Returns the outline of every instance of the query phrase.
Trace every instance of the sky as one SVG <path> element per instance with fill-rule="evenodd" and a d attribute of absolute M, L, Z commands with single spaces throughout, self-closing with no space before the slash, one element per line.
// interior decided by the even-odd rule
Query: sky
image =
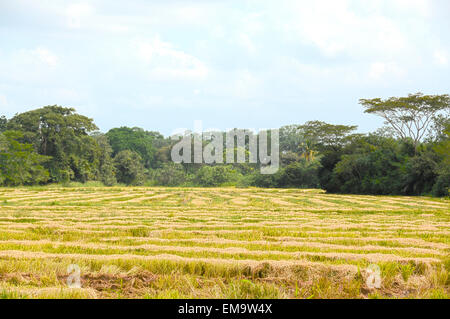
<path fill-rule="evenodd" d="M 42 0 L 0 0 L 0 115 L 10 116 L 47 105 L 74 107 L 78 113 L 92 117 L 102 132 L 120 126 L 140 127 L 168 135 L 178 128 L 193 128 L 195 120 L 201 120 L 204 128 L 228 129 L 234 127 L 255 129 L 274 128 L 290 124 L 301 124 L 309 120 L 319 120 L 335 124 L 359 125 L 359 132 L 373 131 L 382 126 L 382 121 L 373 115 L 365 114 L 358 100 L 364 98 L 403 96 L 409 93 L 442 94 L 450 93 L 450 0 L 332 0 L 328 1 L 202 0 L 131 0 L 123 1 L 101 0 L 82 1 Z"/>

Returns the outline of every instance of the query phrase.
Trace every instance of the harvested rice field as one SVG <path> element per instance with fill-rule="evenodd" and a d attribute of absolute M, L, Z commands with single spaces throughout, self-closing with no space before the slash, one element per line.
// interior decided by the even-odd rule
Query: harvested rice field
<path fill-rule="evenodd" d="M 319 190 L 210 188 L 84 187 L 30 187 L 26 188 L 0 188 L 0 298 L 448 298 L 450 291 L 450 201 L 446 198 L 339 195 L 326 194 Z M 77 272 L 68 272 L 69 264 L 79 268 L 81 289 L 68 287 Z M 380 283 L 377 289 L 369 279 L 373 265 L 379 267 Z"/>

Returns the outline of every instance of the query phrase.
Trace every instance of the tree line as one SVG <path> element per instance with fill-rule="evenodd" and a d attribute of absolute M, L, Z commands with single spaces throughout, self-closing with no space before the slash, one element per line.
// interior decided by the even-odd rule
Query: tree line
<path fill-rule="evenodd" d="M 131 185 L 192 186 L 212 186 L 320 188 L 335 193 L 419 195 L 449 196 L 450 183 L 450 95 L 427 95 L 417 93 L 402 97 L 394 97 L 386 99 L 361 99 L 360 102 L 366 113 L 382 116 L 386 126 L 367 134 L 356 133 L 357 126 L 337 125 L 316 121 L 280 127 L 280 168 L 276 174 L 268 175 L 261 174 L 259 163 L 214 164 L 172 163 L 171 150 L 176 141 L 164 136 L 158 132 L 126 127 L 114 128 L 105 133 L 100 132 L 92 119 L 76 113 L 75 109 L 58 106 L 48 106 L 18 114 L 9 119 L 4 116 L 0 116 L 0 186 L 33 185 L 55 183 L 66 185 L 96 181 L 108 186 L 119 184 Z"/>

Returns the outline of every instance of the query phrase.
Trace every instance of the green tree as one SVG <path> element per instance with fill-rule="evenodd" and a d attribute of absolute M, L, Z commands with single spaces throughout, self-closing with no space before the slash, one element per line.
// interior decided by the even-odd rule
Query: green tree
<path fill-rule="evenodd" d="M 348 141 L 348 136 L 354 132 L 357 128 L 357 126 L 338 125 L 330 124 L 324 122 L 318 121 L 309 121 L 304 124 L 299 126 L 299 129 L 305 141 L 308 141 L 309 147 L 311 149 L 316 150 L 321 152 L 325 150 L 332 149 L 336 150 L 340 148 L 345 145 Z"/>
<path fill-rule="evenodd" d="M 0 132 L 0 151 L 7 151 L 8 149 L 8 141 L 5 135 Z"/>
<path fill-rule="evenodd" d="M 321 167 L 319 171 L 319 176 L 321 187 L 331 192 L 338 190 L 337 185 L 333 183 L 331 178 L 333 170 L 336 165 L 341 159 L 346 145 L 350 144 L 352 139 L 360 135 L 352 133 L 357 129 L 357 126 L 337 125 L 327 123 L 319 121 L 310 121 L 298 127 L 307 145 L 307 150 L 299 144 L 299 150 L 301 154 L 307 152 L 309 158 L 313 155 L 320 155 Z"/>
<path fill-rule="evenodd" d="M 162 146 L 155 151 L 155 155 L 154 157 L 155 161 L 154 166 L 158 168 L 160 168 L 164 166 L 164 164 L 169 163 L 171 163 L 171 146 Z"/>
<path fill-rule="evenodd" d="M 52 181 L 63 182 L 72 179 L 83 181 L 94 177 L 97 163 L 96 157 L 96 142 L 87 133 L 97 129 L 92 119 L 76 113 L 73 108 L 66 108 L 54 105 L 45 107 L 16 115 L 9 121 L 7 125 L 9 129 L 16 130 L 23 132 L 22 142 L 32 144 L 39 154 L 52 157 L 44 165 L 49 170 Z"/>
<path fill-rule="evenodd" d="M 5 116 L 3 114 L 0 118 L 0 133 L 6 130 L 7 128 L 7 122 L 8 122 Z"/>
<path fill-rule="evenodd" d="M 204 186 L 208 187 L 215 186 L 219 186 L 225 183 L 233 181 L 233 177 L 237 178 L 236 172 L 231 166 L 227 165 L 219 165 L 215 166 L 203 165 L 197 172 L 195 176 L 195 182 L 200 186 Z"/>
<path fill-rule="evenodd" d="M 365 113 L 374 114 L 380 116 L 385 120 L 385 124 L 393 128 L 397 135 L 402 139 L 411 138 L 416 149 L 421 140 L 427 135 L 434 122 L 438 121 L 442 117 L 442 113 L 448 114 L 450 110 L 450 97 L 448 94 L 442 95 L 425 95 L 419 92 L 415 94 L 410 94 L 406 97 L 392 97 L 383 100 L 379 98 L 371 99 L 360 99 L 360 103 L 365 109 Z"/>
<path fill-rule="evenodd" d="M 302 160 L 302 156 L 297 152 L 289 151 L 285 151 L 280 153 L 280 158 L 281 166 L 284 167 L 290 164 L 296 162 L 300 162 L 298 161 Z"/>
<path fill-rule="evenodd" d="M 99 132 L 95 132 L 90 135 L 94 138 L 99 148 L 99 162 L 97 175 L 97 179 L 107 186 L 111 186 L 117 183 L 115 175 L 115 171 L 114 162 L 112 156 L 113 151 L 110 145 L 107 136 L 104 134 Z"/>
<path fill-rule="evenodd" d="M 299 152 L 299 146 L 304 142 L 304 138 L 303 133 L 299 125 L 287 125 L 280 128 L 279 133 L 279 139 L 280 137 L 279 145 L 281 153 L 288 152 Z"/>
<path fill-rule="evenodd" d="M 422 195 L 431 193 L 433 187 L 438 176 L 437 171 L 439 159 L 438 155 L 431 150 L 425 149 L 426 150 L 416 153 L 414 157 L 407 158 L 405 165 L 402 166 L 402 172 L 404 176 L 404 185 L 402 188 L 402 193 L 409 195 Z"/>
<path fill-rule="evenodd" d="M 321 166 L 320 162 L 318 160 L 308 161 L 304 159 L 300 161 L 292 163 L 283 168 L 281 172 L 280 176 L 278 180 L 278 186 L 284 187 L 303 188 L 319 188 L 319 183 L 318 172 Z"/>
<path fill-rule="evenodd" d="M 401 169 L 408 157 L 402 144 L 394 139 L 373 135 L 355 138 L 345 151 L 340 160 L 336 165 L 332 172 L 330 184 L 333 192 L 365 194 L 400 194 L 405 185 L 404 178 L 405 174 Z"/>
<path fill-rule="evenodd" d="M 162 167 L 154 171 L 153 178 L 158 185 L 165 186 L 178 186 L 184 184 L 187 180 L 187 176 L 184 169 L 183 165 L 177 163 L 169 162 L 163 164 Z"/>
<path fill-rule="evenodd" d="M 117 182 L 129 185 L 142 185 L 145 181 L 145 174 L 146 170 L 142 163 L 142 159 L 138 153 L 128 150 L 123 150 L 118 153 L 114 158 Z"/>
<path fill-rule="evenodd" d="M 313 149 L 313 146 L 311 142 L 310 141 L 306 141 L 306 142 L 301 143 L 299 147 L 301 150 L 301 157 L 305 159 L 308 162 L 314 161 L 318 152 Z"/>
<path fill-rule="evenodd" d="M 436 171 L 438 175 L 437 179 L 432 191 L 435 196 L 450 196 L 450 123 L 448 123 L 445 130 L 440 142 L 434 146 L 434 151 L 437 153 L 441 160 L 437 166 Z"/>
<path fill-rule="evenodd" d="M 23 136 L 22 132 L 12 131 L 6 131 L 0 134 L 0 184 L 9 186 L 26 185 L 35 184 L 48 181 L 48 172 L 41 164 L 49 158 L 40 155 L 36 153 L 31 144 L 20 143 L 19 141 Z"/>
<path fill-rule="evenodd" d="M 284 187 L 283 181 L 281 181 L 283 175 L 284 169 L 284 168 L 278 170 L 275 174 L 261 174 L 260 170 L 255 170 L 250 177 L 250 185 L 252 186 L 268 188 Z"/>
<path fill-rule="evenodd" d="M 121 127 L 119 128 L 114 128 L 107 132 L 106 134 L 112 147 L 114 156 L 120 152 L 124 150 L 130 150 L 139 154 L 142 159 L 144 164 L 146 168 L 155 167 L 154 159 L 155 149 L 153 146 L 153 142 L 154 138 L 160 136 L 154 132 L 148 132 L 140 128 L 134 127 L 135 128 Z"/>

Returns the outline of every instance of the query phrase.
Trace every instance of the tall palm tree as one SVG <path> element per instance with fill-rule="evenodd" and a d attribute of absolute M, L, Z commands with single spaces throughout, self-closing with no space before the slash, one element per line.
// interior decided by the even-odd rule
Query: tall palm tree
<path fill-rule="evenodd" d="M 316 156 L 318 152 L 313 150 L 313 144 L 310 140 L 306 140 L 306 142 L 302 142 L 299 146 L 299 147 L 302 152 L 301 157 L 305 159 L 308 162 L 314 161 L 315 157 L 315 154 Z"/>

